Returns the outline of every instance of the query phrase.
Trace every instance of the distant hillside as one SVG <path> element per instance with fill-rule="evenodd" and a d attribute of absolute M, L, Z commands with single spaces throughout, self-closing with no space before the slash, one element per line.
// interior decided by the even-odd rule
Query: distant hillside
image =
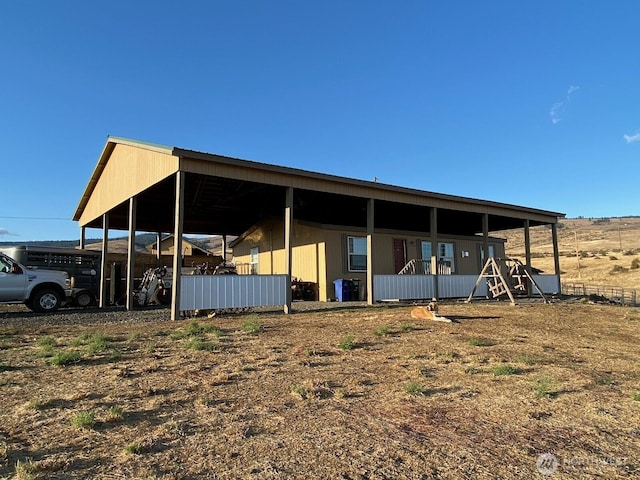
<path fill-rule="evenodd" d="M 562 219 L 558 225 L 558 240 L 560 256 L 561 277 L 563 282 L 584 283 L 591 285 L 604 285 L 640 289 L 640 217 L 621 217 L 619 218 L 596 218 Z M 553 272 L 553 251 L 551 229 L 545 226 L 530 228 L 532 265 L 549 273 Z M 524 228 L 493 233 L 493 235 L 507 239 L 506 248 L 507 255 L 524 261 L 525 256 L 524 239 Z"/>

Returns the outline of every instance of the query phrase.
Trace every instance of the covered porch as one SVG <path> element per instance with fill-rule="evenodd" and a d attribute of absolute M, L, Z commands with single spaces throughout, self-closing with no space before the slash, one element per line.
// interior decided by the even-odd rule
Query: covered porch
<path fill-rule="evenodd" d="M 405 298 L 421 289 L 419 298 L 467 296 L 473 284 L 464 292 L 469 280 L 460 275 L 438 275 L 436 254 L 439 238 L 444 235 L 479 235 L 482 239 L 484 252 L 489 252 L 489 233 L 521 227 L 525 238 L 526 266 L 531 269 L 529 228 L 549 224 L 554 248 L 555 271 L 548 284 L 551 289 L 560 282 L 556 223 L 563 214 L 524 207 L 418 190 L 255 162 L 125 139 L 109 137 L 73 217 L 80 225 L 82 247 L 86 228 L 100 228 L 103 234 L 102 263 L 106 262 L 110 229 L 127 231 L 129 237 L 128 266 L 134 263 L 136 232 L 173 233 L 174 239 L 171 318 L 179 318 L 180 311 L 198 308 L 218 308 L 281 305 L 286 313 L 291 311 L 293 219 L 359 228 L 365 230 L 367 247 L 366 300 L 370 304 L 385 298 Z M 242 275 L 232 278 L 182 275 L 181 263 L 182 239 L 184 234 L 222 235 L 239 235 L 264 218 L 274 216 L 283 218 L 284 252 L 284 270 L 270 275 Z M 431 275 L 376 275 L 373 261 L 376 230 L 428 231 L 432 246 Z M 127 308 L 132 309 L 133 269 L 127 268 Z M 103 263 L 101 305 L 106 305 L 105 273 L 108 269 Z"/>

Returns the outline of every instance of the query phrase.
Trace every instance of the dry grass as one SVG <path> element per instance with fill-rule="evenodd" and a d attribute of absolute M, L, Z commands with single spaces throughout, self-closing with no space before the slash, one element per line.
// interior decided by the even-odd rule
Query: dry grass
<path fill-rule="evenodd" d="M 98 326 L 3 327 L 0 331 L 0 364 L 11 365 L 0 373 L 3 407 L 0 413 L 0 477 L 33 478 L 165 479 L 226 478 L 427 478 L 538 478 L 535 462 L 540 453 L 552 452 L 561 459 L 558 478 L 636 478 L 640 473 L 640 351 L 640 312 L 631 308 L 575 304 L 513 306 L 475 303 L 442 305 L 442 313 L 460 323 L 419 322 L 410 319 L 410 307 L 383 307 L 289 315 L 259 314 L 260 332 L 244 332 L 247 315 L 203 321 L 124 323 Z M 38 341 L 46 337 L 52 351 L 78 348 L 82 359 L 65 366 L 50 366 Z M 81 338 L 109 338 L 104 350 L 73 346 Z M 194 337 L 215 347 L 199 351 L 188 346 Z M 92 421 L 73 426 L 81 412 L 91 412 Z M 346 336 L 356 339 L 351 349 L 339 348 Z M 385 336 L 375 333 L 384 324 Z"/>
<path fill-rule="evenodd" d="M 590 285 L 607 285 L 640 290 L 640 268 L 633 268 L 632 264 L 636 258 L 640 263 L 640 217 L 614 218 L 605 223 L 587 219 L 561 219 L 562 228 L 558 229 L 560 260 L 563 283 L 584 283 Z M 553 253 L 551 231 L 545 227 L 533 227 L 531 231 L 531 249 L 533 256 L 532 265 L 550 274 L 554 271 Z M 496 236 L 507 238 L 507 255 L 524 260 L 524 236 L 523 229 L 496 232 Z M 576 248 L 580 253 L 579 269 Z"/>

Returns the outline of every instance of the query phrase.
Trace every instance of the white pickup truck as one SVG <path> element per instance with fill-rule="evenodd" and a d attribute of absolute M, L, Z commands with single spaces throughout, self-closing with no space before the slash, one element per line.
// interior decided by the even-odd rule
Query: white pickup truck
<path fill-rule="evenodd" d="M 56 311 L 71 295 L 70 279 L 67 272 L 28 268 L 4 254 L 0 252 L 0 303 L 23 303 L 31 310 L 42 313 Z"/>

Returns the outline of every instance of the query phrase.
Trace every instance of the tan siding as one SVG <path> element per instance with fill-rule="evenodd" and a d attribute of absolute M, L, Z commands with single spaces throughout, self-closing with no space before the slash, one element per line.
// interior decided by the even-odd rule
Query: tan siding
<path fill-rule="evenodd" d="M 349 272 L 346 257 L 346 238 L 350 236 L 363 237 L 367 234 L 362 230 L 346 230 L 333 226 L 317 226 L 294 221 L 294 241 L 292 265 L 293 276 L 305 281 L 312 281 L 318 284 L 320 300 L 335 298 L 334 281 L 338 279 L 360 279 L 361 300 L 366 298 L 366 272 Z M 258 228 L 246 236 L 246 238 L 234 247 L 234 255 L 237 262 L 249 262 L 249 249 L 257 245 L 260 249 L 260 273 L 272 273 L 266 269 L 271 255 L 268 251 L 271 244 L 268 240 L 272 235 L 273 243 L 274 273 L 284 273 L 283 225 L 276 220 Z M 421 241 L 429 241 L 429 232 L 422 233 L 385 231 L 376 233 L 373 240 L 374 274 L 396 274 L 393 253 L 393 239 L 405 240 L 407 248 L 407 260 L 421 258 Z M 480 247 L 482 243 L 482 237 L 449 237 L 441 236 L 438 241 L 454 243 L 455 274 L 479 275 L 480 267 Z M 500 240 L 491 237 L 489 244 L 494 245 L 496 257 L 504 255 L 504 243 Z M 462 257 L 462 251 L 470 252 L 468 257 Z"/>
<path fill-rule="evenodd" d="M 80 227 L 87 224 L 133 196 L 166 178 L 178 170 L 178 158 L 156 151 L 143 149 L 117 143 L 89 199 L 79 220 Z"/>

